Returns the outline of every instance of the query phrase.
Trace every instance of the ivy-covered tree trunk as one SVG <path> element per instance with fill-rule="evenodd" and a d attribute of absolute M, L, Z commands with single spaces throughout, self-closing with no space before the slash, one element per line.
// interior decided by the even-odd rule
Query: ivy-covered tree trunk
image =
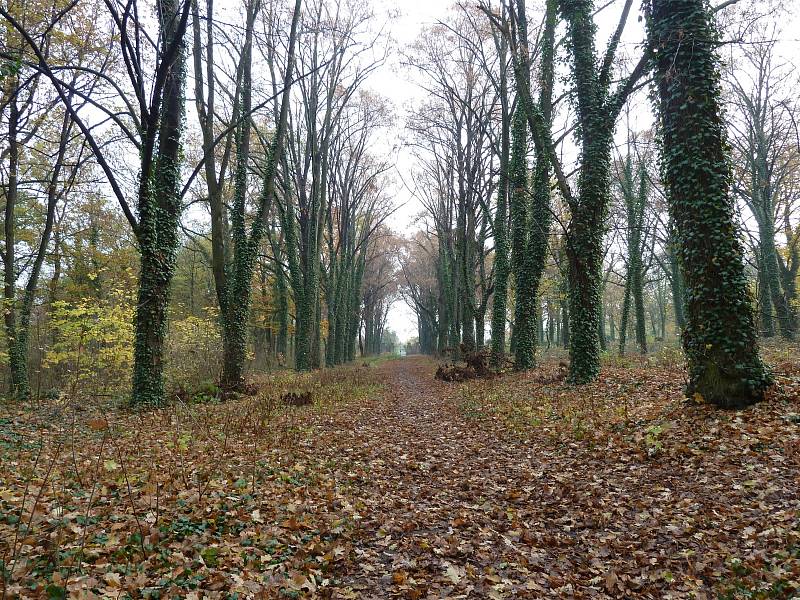
<path fill-rule="evenodd" d="M 170 287 L 175 268 L 178 244 L 178 228 L 182 205 L 180 196 L 181 136 L 185 101 L 184 90 L 186 71 L 182 34 L 183 29 L 178 30 L 179 6 L 177 0 L 159 0 L 159 10 L 162 20 L 162 52 L 167 56 L 175 47 L 173 63 L 169 66 L 164 83 L 158 136 L 157 153 L 151 173 L 144 172 L 140 175 L 138 240 L 141 256 L 135 327 L 134 362 L 131 403 L 159 406 L 164 403 L 164 346 L 167 330 L 167 315 Z"/>
<path fill-rule="evenodd" d="M 316 311 L 313 302 L 307 299 L 305 292 L 301 298 L 297 298 L 295 302 L 297 327 L 295 338 L 295 368 L 299 371 L 307 371 L 311 369 L 312 361 L 312 340 L 314 315 Z"/>
<path fill-rule="evenodd" d="M 535 145 L 536 153 L 532 181 L 531 209 L 524 269 L 525 275 L 528 280 L 527 289 L 523 288 L 527 310 L 531 311 L 535 322 L 528 327 L 535 330 L 537 322 L 541 326 L 541 307 L 538 303 L 539 288 L 546 264 L 552 215 L 550 206 L 552 165 L 547 150 L 540 145 Z M 549 131 L 552 123 L 552 100 L 554 76 L 555 31 L 557 20 L 557 9 L 555 0 L 546 0 L 545 17 L 540 46 L 539 93 L 538 110 L 544 125 Z M 530 337 L 534 346 L 526 351 L 521 363 L 522 368 L 533 368 L 536 356 L 536 333 L 531 331 Z M 530 95 L 526 94 L 522 102 L 526 102 Z M 521 23 L 524 17 L 520 16 Z"/>
<path fill-rule="evenodd" d="M 245 213 L 250 153 L 251 107 L 251 53 L 255 11 L 252 3 L 248 3 L 246 28 L 240 68 L 242 75 L 241 90 L 237 100 L 241 121 L 236 128 L 235 140 L 236 158 L 233 197 L 230 209 L 233 256 L 226 273 L 224 294 L 226 300 L 220 305 L 223 336 L 223 367 L 221 379 L 222 387 L 229 390 L 239 390 L 243 384 L 247 345 L 247 323 L 249 315 L 252 277 L 255 261 L 256 246 L 248 238 L 245 220 Z M 263 231 L 263 224 L 254 224 L 254 231 Z"/>
<path fill-rule="evenodd" d="M 761 330 L 761 335 L 768 338 L 774 337 L 775 331 L 772 306 L 771 289 L 769 275 L 766 266 L 766 261 L 760 249 L 756 258 L 758 267 L 758 276 L 757 280 L 758 292 L 758 301 L 757 305 L 760 318 Z"/>
<path fill-rule="evenodd" d="M 523 110 L 519 102 L 512 121 L 512 132 L 511 155 L 509 165 L 509 179 L 511 193 L 512 253 L 511 257 L 515 288 L 514 305 L 513 348 L 516 369 L 528 369 L 533 365 L 535 348 L 535 324 L 533 318 L 534 299 L 530 296 L 531 278 L 525 267 L 531 264 L 527 260 L 530 195 L 528 173 L 526 161 L 527 147 L 527 126 Z"/>
<path fill-rule="evenodd" d="M 569 291 L 570 337 L 570 382 L 578 384 L 591 382 L 598 376 L 600 369 L 600 348 L 598 332 L 599 309 L 602 283 L 603 239 L 610 195 L 610 171 L 611 149 L 617 106 L 608 103 L 608 76 L 598 72 L 595 45 L 596 29 L 592 20 L 593 2 L 586 0 L 559 0 L 559 8 L 567 23 L 578 117 L 578 133 L 581 144 L 581 155 L 578 173 L 578 192 L 571 202 L 571 220 L 567 234 L 566 249 L 570 287 Z"/>
<path fill-rule="evenodd" d="M 788 204 L 783 211 L 783 225 L 784 235 L 788 245 L 785 259 L 780 253 L 778 256 L 781 273 L 781 282 L 789 303 L 790 315 L 796 332 L 800 324 L 798 320 L 798 312 L 800 305 L 797 290 L 797 277 L 800 270 L 800 244 L 798 244 L 800 234 L 800 230 L 796 231 L 792 225 L 792 218 L 793 212 Z"/>
<path fill-rule="evenodd" d="M 598 336 L 600 348 L 603 353 L 607 350 L 607 343 L 605 331 L 605 308 L 602 299 L 605 288 L 605 281 L 601 285 L 601 299 L 599 307 L 598 326 Z"/>
<path fill-rule="evenodd" d="M 631 280 L 630 275 L 626 277 L 623 300 L 623 305 L 621 314 L 618 345 L 618 351 L 620 356 L 624 356 L 626 348 L 627 334 L 630 309 L 631 289 Z"/>
<path fill-rule="evenodd" d="M 679 261 L 679 251 L 673 225 L 670 220 L 669 229 L 669 237 L 667 243 L 667 251 L 669 256 L 670 280 L 672 295 L 675 324 L 678 330 L 682 332 L 685 326 L 685 297 L 683 281 L 683 276 L 681 272 Z"/>
<path fill-rule="evenodd" d="M 644 212 L 647 196 L 647 177 L 642 164 L 638 165 L 638 184 L 635 176 L 632 158 L 628 155 L 623 170 L 621 184 L 623 197 L 626 207 L 627 241 L 626 303 L 632 300 L 634 309 L 636 341 L 642 354 L 647 354 L 644 296 L 644 281 L 643 260 L 644 246 L 642 238 L 644 223 Z M 624 346 L 620 346 L 620 354 L 624 353 Z M 627 313 L 624 317 L 627 323 Z"/>
<path fill-rule="evenodd" d="M 286 278 L 282 265 L 278 265 L 276 270 L 275 283 L 275 288 L 276 306 L 275 306 L 277 325 L 276 353 L 286 359 L 288 350 L 289 308 L 288 292 Z"/>
<path fill-rule="evenodd" d="M 566 251 L 569 269 L 569 326 L 570 382 L 578 384 L 591 382 L 598 376 L 600 369 L 600 348 L 598 332 L 599 312 L 602 285 L 603 235 L 605 224 L 609 179 L 610 139 L 594 139 L 591 144 L 597 146 L 586 151 L 582 159 L 578 185 L 580 189 L 578 200 L 582 210 L 573 212 L 569 230 Z"/>
<path fill-rule="evenodd" d="M 496 368 L 502 366 L 506 349 L 507 290 L 509 271 L 508 244 L 507 232 L 508 222 L 508 179 L 507 175 L 510 147 L 507 108 L 508 101 L 503 97 L 501 101 L 503 105 L 503 114 L 501 128 L 500 168 L 497 193 L 497 203 L 493 227 L 495 247 L 494 256 L 494 285 L 491 328 L 491 365 Z M 507 93 L 505 73 L 501 73 L 501 94 Z"/>
<path fill-rule="evenodd" d="M 764 199 L 762 205 L 769 213 L 769 218 L 765 215 L 759 216 L 760 262 L 759 261 L 760 275 L 764 276 L 764 289 L 768 291 L 770 301 L 775 311 L 781 336 L 786 339 L 793 340 L 795 333 L 795 321 L 793 317 L 789 299 L 782 288 L 778 256 L 775 240 L 774 227 L 772 221 L 771 201 Z"/>
<path fill-rule="evenodd" d="M 725 126 L 721 117 L 719 71 L 714 52 L 716 37 L 709 6 L 704 0 L 649 0 L 648 39 L 655 55 L 653 62 L 663 147 L 663 175 L 670 213 L 676 227 L 686 290 L 687 323 L 683 335 L 683 345 L 689 368 L 688 395 L 696 395 L 721 407 L 739 407 L 759 401 L 772 380 L 759 355 L 754 317 L 743 264 L 743 252 L 737 235 L 733 200 L 730 193 L 731 170 L 725 140 Z"/>
<path fill-rule="evenodd" d="M 222 315 L 223 327 L 224 353 L 222 385 L 228 389 L 240 389 L 244 382 L 244 372 L 247 347 L 247 324 L 249 319 L 252 293 L 252 282 L 259 248 L 266 232 L 266 218 L 275 196 L 278 165 L 282 162 L 284 143 L 288 122 L 289 95 L 293 73 L 295 48 L 302 0 L 296 0 L 288 44 L 286 70 L 284 74 L 278 121 L 275 132 L 267 153 L 261 188 L 249 232 L 245 223 L 249 154 L 251 96 L 251 49 L 256 10 L 252 5 L 248 7 L 247 29 L 242 57 L 241 113 L 243 117 L 236 134 L 236 167 L 234 177 L 234 194 L 231 210 L 231 230 L 233 245 L 233 256 L 227 279 L 226 312 Z"/>
<path fill-rule="evenodd" d="M 545 24 L 541 45 L 540 94 L 538 106 L 534 107 L 530 91 L 529 73 L 530 69 L 525 1 L 518 0 L 516 16 L 518 38 L 515 59 L 515 72 L 518 89 L 518 104 L 512 126 L 512 144 L 509 174 L 511 190 L 512 246 L 512 266 L 515 277 L 515 314 L 512 344 L 516 369 L 528 369 L 534 367 L 537 341 L 537 294 L 544 269 L 548 245 L 551 216 L 550 209 L 550 154 L 540 141 L 535 145 L 537 150 L 531 190 L 529 192 L 525 159 L 528 137 L 528 123 L 535 112 L 541 119 L 541 126 L 549 131 L 552 111 L 553 62 L 554 58 L 554 36 L 556 21 L 556 4 L 552 0 L 547 2 Z M 533 127 L 531 132 L 535 139 L 537 131 Z"/>
<path fill-rule="evenodd" d="M 461 225 L 459 229 L 459 237 L 457 255 L 457 262 L 460 275 L 458 279 L 460 291 L 460 324 L 462 335 L 461 343 L 466 353 L 474 352 L 476 347 L 475 334 L 475 317 L 474 313 L 475 297 L 475 278 L 473 258 L 473 252 L 475 228 L 473 211 L 467 208 L 467 201 L 461 201 Z"/>
<path fill-rule="evenodd" d="M 350 302 L 348 311 L 347 330 L 346 351 L 345 360 L 349 362 L 355 360 L 356 352 L 356 347 L 361 316 L 361 289 L 364 273 L 366 266 L 366 247 L 362 247 L 357 260 L 357 264 L 353 278 L 352 289 L 353 291 L 349 298 Z"/>
<path fill-rule="evenodd" d="M 16 288 L 16 221 L 15 214 L 18 199 L 19 149 L 18 130 L 20 118 L 17 95 L 19 88 L 19 75 L 8 77 L 7 91 L 3 95 L 8 97 L 9 112 L 8 121 L 8 181 L 5 192 L 4 235 L 4 304 L 3 308 L 8 352 L 9 378 L 9 397 L 17 399 L 26 399 L 30 394 L 27 367 L 27 332 L 17 325 Z"/>

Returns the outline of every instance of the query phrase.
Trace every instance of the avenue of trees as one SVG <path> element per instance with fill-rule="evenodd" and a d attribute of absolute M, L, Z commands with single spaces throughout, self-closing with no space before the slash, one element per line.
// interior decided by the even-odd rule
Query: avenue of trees
<path fill-rule="evenodd" d="M 402 296 L 418 317 L 418 346 L 423 353 L 467 354 L 489 337 L 490 361 L 495 367 L 532 368 L 541 347 L 565 346 L 569 355 L 569 381 L 578 384 L 594 381 L 600 372 L 602 352 L 648 351 L 681 341 L 689 373 L 686 393 L 725 407 L 746 405 L 761 399 L 772 378 L 759 356 L 758 335 L 794 338 L 797 326 L 798 157 L 796 73 L 780 48 L 782 6 L 727 2 L 714 6 L 701 0 L 596 3 L 578 0 L 551 0 L 528 7 L 524 0 L 460 4 L 421 35 L 408 63 L 428 101 L 410 116 L 410 142 L 418 158 L 414 188 L 422 200 L 424 229 L 404 249 Z"/>
<path fill-rule="evenodd" d="M 416 315 L 419 352 L 460 358 L 485 348 L 492 368 L 532 369 L 543 350 L 563 346 L 569 353 L 569 382 L 582 385 L 598 378 L 603 353 L 648 352 L 679 341 L 688 367 L 687 393 L 726 408 L 761 400 L 772 379 L 759 354 L 759 337 L 795 338 L 798 328 L 800 145 L 796 74 L 781 45 L 783 6 L 742 0 L 711 4 L 704 0 L 622 0 L 605 4 L 584 0 L 487 0 L 457 3 L 406 48 L 394 49 L 374 6 L 358 0 L 245 0 L 224 6 L 198 0 L 12 0 L 0 6 L 0 186 L 3 226 L 3 373 L 9 397 L 22 399 L 67 389 L 124 396 L 133 404 L 163 405 L 173 386 L 210 379 L 227 391 L 246 391 L 248 370 L 287 366 L 301 371 L 338 365 L 399 345 L 387 325 L 392 304 L 402 298 Z M 418 228 L 399 236 L 387 224 L 397 208 L 394 158 L 385 141 L 398 121 L 398 108 L 372 84 L 393 51 L 421 99 L 407 107 L 403 136 L 414 165 L 408 186 L 420 206 Z"/>

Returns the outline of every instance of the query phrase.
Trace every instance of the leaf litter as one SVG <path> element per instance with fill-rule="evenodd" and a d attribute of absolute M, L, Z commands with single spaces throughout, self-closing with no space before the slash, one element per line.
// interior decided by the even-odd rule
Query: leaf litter
<path fill-rule="evenodd" d="M 597 384 L 570 388 L 558 375 L 562 367 L 553 360 L 530 372 L 455 384 L 434 381 L 435 363 L 427 358 L 410 358 L 369 367 L 348 367 L 309 375 L 264 377 L 259 395 L 220 403 L 178 404 L 163 410 L 135 413 L 101 405 L 52 403 L 33 406 L 4 405 L 0 414 L 0 562 L 5 596 L 25 598 L 678 598 L 790 598 L 800 590 L 800 536 L 798 490 L 800 467 L 800 375 L 791 360 L 777 366 L 778 385 L 768 401 L 747 410 L 725 413 L 681 396 L 681 369 L 651 360 L 610 361 Z M 281 402 L 282 395 L 312 393 L 314 406 L 299 408 Z"/>

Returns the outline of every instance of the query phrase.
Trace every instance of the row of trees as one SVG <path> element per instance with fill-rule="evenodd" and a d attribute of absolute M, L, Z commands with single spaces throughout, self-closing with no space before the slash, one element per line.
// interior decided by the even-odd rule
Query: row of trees
<path fill-rule="evenodd" d="M 516 369 L 533 367 L 537 344 L 560 342 L 570 349 L 570 381 L 583 384 L 598 377 L 601 353 L 613 338 L 623 354 L 630 334 L 641 353 L 648 351 L 648 311 L 654 338 L 665 338 L 668 311 L 682 337 L 690 375 L 687 392 L 723 406 L 743 405 L 761 398 L 771 379 L 759 356 L 753 296 L 755 280 L 763 334 L 795 336 L 798 221 L 795 217 L 798 144 L 792 135 L 796 103 L 788 92 L 791 69 L 777 57 L 773 14 L 748 18 L 746 32 L 731 30 L 743 44 L 732 44 L 728 65 L 722 70 L 715 19 L 719 12 L 700 0 L 642 3 L 646 35 L 635 57 L 620 54 L 634 2 L 626 1 L 602 53 L 598 48 L 595 4 L 585 0 L 549 0 L 533 20 L 523 0 L 454 8 L 450 18 L 422 34 L 410 63 L 430 99 L 409 122 L 420 166 L 415 187 L 423 203 L 426 230 L 411 241 L 404 257 L 404 295 L 418 317 L 420 349 L 428 352 L 469 351 L 483 343 L 487 310 L 491 312 L 492 362 L 500 367 L 510 351 Z M 655 126 L 636 133 L 629 124 L 622 144 L 615 130 L 621 115 L 635 113 L 649 90 Z M 528 21 L 540 24 L 529 32 Z"/>
<path fill-rule="evenodd" d="M 381 250 L 394 239 L 383 223 L 391 211 L 386 163 L 372 147 L 391 121 L 389 102 L 365 87 L 369 76 L 385 59 L 385 44 L 375 33 L 379 25 L 370 9 L 354 1 L 251 0 L 227 9 L 194 0 L 157 0 L 156 5 L 100 0 L 96 2 L 12 3 L 2 6 L 2 88 L 4 237 L 4 310 L 11 395 L 24 398 L 30 394 L 31 330 L 54 322 L 56 296 L 74 308 L 84 296 L 74 289 L 77 276 L 89 276 L 99 300 L 102 280 L 136 286 L 131 401 L 155 405 L 164 403 L 169 318 L 189 306 L 188 315 L 212 312 L 221 332 L 220 380 L 225 389 L 242 389 L 250 348 L 284 358 L 292 351 L 294 365 L 301 370 L 353 360 L 360 336 L 362 352 L 379 347 L 386 305 L 395 290 L 384 281 L 396 264 Z M 101 263 L 81 267 L 78 247 L 87 236 L 69 227 L 82 215 L 84 194 L 94 198 L 88 241 L 92 258 L 109 262 L 108 246 L 101 243 L 113 226 L 122 249 L 114 255 L 123 262 L 138 256 L 138 275 L 112 276 Z M 42 273 L 50 276 L 50 297 L 40 285 Z M 119 213 L 110 209 L 108 197 L 119 205 Z M 60 332 L 44 342 L 56 346 Z"/>
<path fill-rule="evenodd" d="M 625 29 L 637 7 L 625 0 L 601 52 L 597 25 L 616 5 L 597 7 L 588 0 L 548 0 L 536 13 L 521 0 L 455 6 L 449 18 L 424 32 L 405 60 L 426 98 L 408 114 L 409 146 L 415 158 L 414 188 L 424 208 L 421 232 L 400 240 L 384 226 L 392 210 L 387 189 L 391 162 L 380 153 L 380 139 L 394 119 L 389 101 L 367 88 L 370 75 L 384 63 L 388 46 L 374 14 L 355 0 L 247 0 L 235 8 L 189 0 L 158 0 L 153 7 L 113 0 L 11 3 L 2 6 L 1 88 L 4 317 L 9 389 L 17 398 L 30 395 L 30 371 L 58 364 L 60 374 L 81 373 L 87 350 L 118 368 L 127 362 L 128 342 L 110 343 L 107 331 L 135 311 L 132 348 L 133 402 L 161 404 L 165 394 L 166 347 L 187 332 L 219 332 L 202 356 L 216 355 L 223 386 L 241 390 L 249 361 L 291 361 L 299 370 L 338 364 L 383 349 L 389 306 L 400 293 L 417 314 L 420 350 L 458 355 L 491 344 L 491 363 L 500 368 L 510 356 L 520 370 L 534 366 L 538 346 L 562 344 L 570 350 L 570 381 L 585 384 L 598 376 L 601 352 L 614 343 L 621 354 L 632 340 L 642 353 L 673 330 L 681 332 L 690 371 L 689 391 L 726 406 L 758 400 L 770 380 L 757 352 L 756 333 L 794 338 L 797 327 L 798 224 L 796 219 L 798 150 L 792 68 L 780 56 L 774 15 L 731 19 L 725 34 L 748 43 L 721 45 L 713 22 L 738 8 L 728 1 L 715 10 L 702 0 L 643 2 L 644 37 L 628 57 Z M 654 126 L 631 126 L 649 90 Z M 623 136 L 616 131 L 622 115 L 629 123 Z"/>

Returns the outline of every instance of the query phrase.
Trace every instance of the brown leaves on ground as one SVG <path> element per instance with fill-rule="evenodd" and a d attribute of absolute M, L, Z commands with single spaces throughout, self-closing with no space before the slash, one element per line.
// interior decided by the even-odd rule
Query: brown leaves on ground
<path fill-rule="evenodd" d="M 262 382 L 262 395 L 221 404 L 182 405 L 142 415 L 56 405 L 40 406 L 35 413 L 5 410 L 0 419 L 0 556 L 7 571 L 6 594 L 24 597 L 73 597 L 300 598 L 749 598 L 790 597 L 800 585 L 798 510 L 800 435 L 797 369 L 779 367 L 779 386 L 768 401 L 745 411 L 723 412 L 682 399 L 682 372 L 656 360 L 609 364 L 598 383 L 577 388 L 563 384 L 557 362 L 524 374 L 458 384 L 434 382 L 434 362 L 414 357 L 368 369 L 352 368 Z M 313 392 L 314 406 L 287 408 L 281 394 Z"/>

